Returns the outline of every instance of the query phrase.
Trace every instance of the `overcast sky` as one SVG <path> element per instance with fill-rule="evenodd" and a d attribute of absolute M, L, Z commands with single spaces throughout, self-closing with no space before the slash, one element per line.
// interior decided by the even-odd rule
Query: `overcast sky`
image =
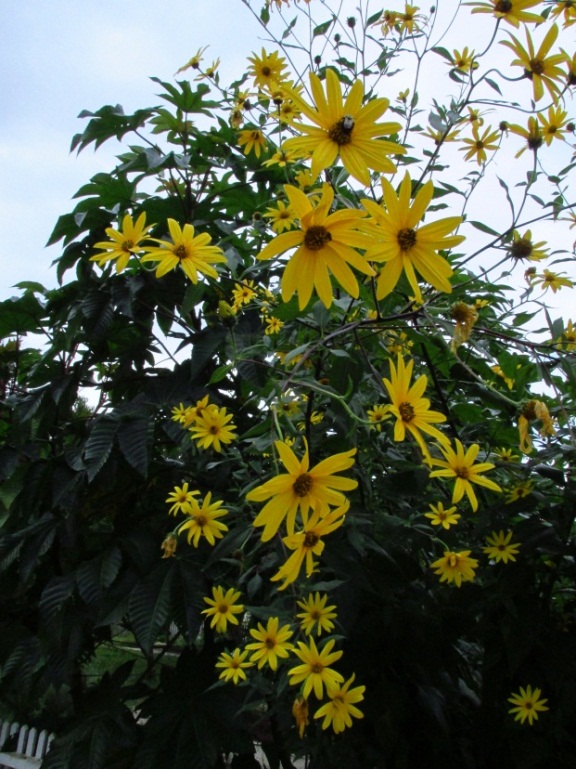
<path fill-rule="evenodd" d="M 220 56 L 222 83 L 226 85 L 246 70 L 246 57 L 263 46 L 272 51 L 272 45 L 264 42 L 265 32 L 239 0 L 169 0 L 161 5 L 157 0 L 0 0 L 0 170 L 0 300 L 16 293 L 11 287 L 19 281 L 35 280 L 52 287 L 57 281 L 51 263 L 60 253 L 60 246 L 44 247 L 58 216 L 73 209 L 72 195 L 97 172 L 110 169 L 122 146 L 113 139 L 96 152 L 89 148 L 79 155 L 68 154 L 72 135 L 82 131 L 86 122 L 76 118 L 83 109 L 95 111 L 103 105 L 121 103 L 127 112 L 157 104 L 158 86 L 149 79 L 151 75 L 170 81 L 176 72 L 201 46 L 210 46 L 205 53 L 205 65 Z M 471 43 L 480 50 L 491 37 L 494 21 L 489 14 L 471 16 L 465 13 L 466 29 L 452 28 L 448 36 L 438 41 L 450 49 Z M 476 218 L 491 220 L 502 206 L 490 193 L 477 201 L 481 207 Z M 384 82 L 392 101 L 405 84 L 400 74 Z M 491 55 L 490 66 L 495 66 L 500 56 L 509 64 L 510 52 L 498 45 Z M 424 71 L 424 77 L 436 78 L 423 83 L 422 94 L 437 93 L 437 77 Z M 438 1 L 439 17 L 455 7 L 455 0 Z M 519 163 L 512 160 L 513 168 L 525 177 L 527 152 Z M 330 15 L 317 3 L 312 6 L 320 22 Z M 510 169 L 501 157 L 498 173 L 507 177 Z M 564 144 L 560 166 L 569 162 L 570 150 Z M 548 239 L 547 226 L 542 226 L 535 239 Z M 511 159 L 522 140 L 510 137 L 516 148 L 506 156 Z M 343 0 L 353 9 L 358 0 Z M 574 117 L 574 102 L 569 102 L 570 117 Z M 400 9 L 404 4 L 397 0 L 390 5 Z M 559 297 L 546 296 L 554 304 Z M 444 77 L 448 68 L 441 64 Z M 336 0 L 329 7 L 339 6 Z"/>

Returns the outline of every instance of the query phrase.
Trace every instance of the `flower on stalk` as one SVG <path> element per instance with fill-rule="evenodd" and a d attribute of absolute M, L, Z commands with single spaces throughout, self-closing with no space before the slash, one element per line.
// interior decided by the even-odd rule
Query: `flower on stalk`
<path fill-rule="evenodd" d="M 555 293 L 563 287 L 573 288 L 574 284 L 570 279 L 563 277 L 563 274 L 544 269 L 543 273 L 532 276 L 531 281 L 531 285 L 539 285 L 546 291 L 549 287 Z"/>
<path fill-rule="evenodd" d="M 468 47 L 465 47 L 462 52 L 455 50 L 453 52 L 453 57 L 450 66 L 463 72 L 468 72 L 476 67 L 474 59 L 475 52 L 473 50 L 469 51 Z"/>
<path fill-rule="evenodd" d="M 293 652 L 301 660 L 302 664 L 295 666 L 288 671 L 290 685 L 297 685 L 303 683 L 302 696 L 306 699 L 313 690 L 318 701 L 322 699 L 325 685 L 328 693 L 345 680 L 341 674 L 329 667 L 342 657 L 343 651 L 331 652 L 336 642 L 330 639 L 319 652 L 314 640 L 310 638 L 308 644 L 298 640 L 298 649 L 294 648 Z"/>
<path fill-rule="evenodd" d="M 378 431 L 381 431 L 382 422 L 389 418 L 390 418 L 389 409 L 389 405 L 379 404 L 375 404 L 372 408 L 367 411 L 368 418 L 370 422 L 375 426 Z"/>
<path fill-rule="evenodd" d="M 264 331 L 265 335 L 273 335 L 279 333 L 284 325 L 284 322 L 277 318 L 273 316 L 268 316 L 266 319 L 266 327 Z"/>
<path fill-rule="evenodd" d="M 268 207 L 263 215 L 271 220 L 270 226 L 275 232 L 279 234 L 286 230 L 290 230 L 294 225 L 297 218 L 296 213 L 291 207 L 282 201 L 278 200 L 276 207 Z"/>
<path fill-rule="evenodd" d="M 559 82 L 563 82 L 565 78 L 564 71 L 559 65 L 564 63 L 566 56 L 562 53 L 547 56 L 558 35 L 558 28 L 555 23 L 549 29 L 539 49 L 535 51 L 533 42 L 530 34 L 526 29 L 527 45 L 527 51 L 517 38 L 511 35 L 512 41 L 501 41 L 502 45 L 509 47 L 517 57 L 510 65 L 523 67 L 525 76 L 532 81 L 533 86 L 534 100 L 539 101 L 544 95 L 545 86 L 554 102 L 560 93 Z"/>
<path fill-rule="evenodd" d="M 564 130 L 568 122 L 568 117 L 567 112 L 559 107 L 553 106 L 549 106 L 547 117 L 543 112 L 538 112 L 538 119 L 542 125 L 542 132 L 544 141 L 548 147 L 554 139 L 564 139 Z"/>
<path fill-rule="evenodd" d="M 294 551 L 275 575 L 271 577 L 271 581 L 285 580 L 278 589 L 283 590 L 298 578 L 302 564 L 306 563 L 306 574 L 309 578 L 315 570 L 316 564 L 314 560 L 314 555 L 319 557 L 323 552 L 325 545 L 323 537 L 339 528 L 344 522 L 345 515 L 349 507 L 349 502 L 347 499 L 343 505 L 327 513 L 315 510 L 304 526 L 303 530 L 283 538 L 283 542 L 287 548 Z"/>
<path fill-rule="evenodd" d="M 498 19 L 502 19 L 518 29 L 520 23 L 541 23 L 543 19 L 542 16 L 529 12 L 526 10 L 540 4 L 540 0 L 488 0 L 488 2 L 471 2 L 465 4 L 473 6 L 472 13 L 492 13 Z"/>
<path fill-rule="evenodd" d="M 145 247 L 146 254 L 141 261 L 146 262 L 159 262 L 156 271 L 156 278 L 161 277 L 178 266 L 182 268 L 191 281 L 196 284 L 200 273 L 216 279 L 218 274 L 212 265 L 219 263 L 226 263 L 226 259 L 222 250 L 218 246 L 209 245 L 211 237 L 206 233 L 194 236 L 194 226 L 188 223 L 182 228 L 174 219 L 170 218 L 166 221 L 172 238 L 172 243 L 156 238 L 151 239 L 160 244 L 156 247 Z"/>
<path fill-rule="evenodd" d="M 385 10 L 380 18 L 375 24 L 381 24 L 381 32 L 385 38 L 389 33 L 398 29 L 398 20 L 399 12 L 395 11 L 391 11 Z"/>
<path fill-rule="evenodd" d="M 457 552 L 449 551 L 445 551 L 443 557 L 432 563 L 431 568 L 435 570 L 435 574 L 440 575 L 440 582 L 446 582 L 450 583 L 454 582 L 457 587 L 460 587 L 463 581 L 472 581 L 475 576 L 474 569 L 478 567 L 478 562 L 475 558 L 470 558 L 470 550 Z"/>
<path fill-rule="evenodd" d="M 266 150 L 267 142 L 261 130 L 257 129 L 247 129 L 239 132 L 238 143 L 241 147 L 244 146 L 243 152 L 246 156 L 253 150 L 258 159 L 260 156 L 261 152 Z"/>
<path fill-rule="evenodd" d="M 468 146 L 460 148 L 460 151 L 466 152 L 464 159 L 469 160 L 475 158 L 478 164 L 486 163 L 487 159 L 487 151 L 494 151 L 499 149 L 501 138 L 501 133 L 489 127 L 485 128 L 481 137 L 479 133 L 480 129 L 477 125 L 474 125 L 472 131 L 474 137 L 462 139 L 462 142 Z"/>
<path fill-rule="evenodd" d="M 533 446 L 529 431 L 529 423 L 537 419 L 541 421 L 540 435 L 543 437 L 555 435 L 554 423 L 546 405 L 541 400 L 532 399 L 522 407 L 518 420 L 519 438 L 520 438 L 519 447 L 522 452 L 526 454 L 531 453 Z"/>
<path fill-rule="evenodd" d="M 171 417 L 172 421 L 179 422 L 182 426 L 186 426 L 193 421 L 195 417 L 191 415 L 191 407 L 185 406 L 182 402 L 177 406 L 173 407 L 171 412 L 172 416 Z"/>
<path fill-rule="evenodd" d="M 196 81 L 204 79 L 211 79 L 215 77 L 218 68 L 220 64 L 220 58 L 215 59 L 210 66 L 206 68 L 206 70 L 200 74 L 195 78 Z"/>
<path fill-rule="evenodd" d="M 257 293 L 253 280 L 248 280 L 241 283 L 235 283 L 235 287 L 232 291 L 232 295 L 234 300 L 233 306 L 238 309 L 243 305 L 248 304 L 257 297 Z"/>
<path fill-rule="evenodd" d="M 508 130 L 522 137 L 526 140 L 526 145 L 523 147 L 516 153 L 515 158 L 520 157 L 526 149 L 531 149 L 535 154 L 540 149 L 544 141 L 543 134 L 540 126 L 536 117 L 530 116 L 528 119 L 528 127 L 524 128 L 515 124 L 508 126 Z"/>
<path fill-rule="evenodd" d="M 178 74 L 190 68 L 194 69 L 198 69 L 204 53 L 208 46 L 202 47 L 204 48 L 199 48 L 195 55 L 188 60 L 188 62 L 178 69 L 175 74 Z"/>
<path fill-rule="evenodd" d="M 302 114 L 314 124 L 310 125 L 294 120 L 288 121 L 292 128 L 304 135 L 286 140 L 282 146 L 286 151 L 295 151 L 299 156 L 312 156 L 311 176 L 316 179 L 322 170 L 331 166 L 339 156 L 347 172 L 366 187 L 370 185 L 370 169 L 382 173 L 395 173 L 395 166 L 388 156 L 392 154 L 405 154 L 405 149 L 395 142 L 377 137 L 394 134 L 400 130 L 400 124 L 395 122 L 376 123 L 389 106 L 389 100 L 384 98 L 373 99 L 363 106 L 364 88 L 362 80 L 356 80 L 343 101 L 340 81 L 334 70 L 328 69 L 326 73 L 326 94 L 319 76 L 310 72 L 310 84 L 314 103 L 312 107 L 294 90 L 290 90 L 290 97 Z"/>
<path fill-rule="evenodd" d="M 485 538 L 488 546 L 482 550 L 495 562 L 503 561 L 505 564 L 509 561 L 515 561 L 520 543 L 511 543 L 512 535 L 512 531 L 505 532 L 501 530 L 497 533 L 493 531 L 491 536 Z"/>
<path fill-rule="evenodd" d="M 116 259 L 116 272 L 119 273 L 125 269 L 131 256 L 137 254 L 142 251 L 141 241 L 146 238 L 148 232 L 154 225 L 145 226 L 146 218 L 146 213 L 142 213 L 134 224 L 131 214 L 124 215 L 120 231 L 110 227 L 105 230 L 110 240 L 95 243 L 93 248 L 102 249 L 102 253 L 90 257 L 90 261 L 96 261 L 101 268 L 108 261 Z"/>
<path fill-rule="evenodd" d="M 178 540 L 174 533 L 171 533 L 166 536 L 161 545 L 163 552 L 162 558 L 165 559 L 169 558 L 174 557 L 177 549 Z"/>
<path fill-rule="evenodd" d="M 444 510 L 443 502 L 438 502 L 436 505 L 432 504 L 428 504 L 432 512 L 428 513 L 425 513 L 425 517 L 429 518 L 432 524 L 436 526 L 441 526 L 448 531 L 451 525 L 456 525 L 461 517 L 461 515 L 455 512 L 457 509 L 456 505 Z"/>
<path fill-rule="evenodd" d="M 574 0 L 556 0 L 555 4 L 552 8 L 550 16 L 551 18 L 558 17 L 562 14 L 564 15 L 563 27 L 564 29 L 576 23 L 576 5 L 574 4 Z"/>
<path fill-rule="evenodd" d="M 524 481 L 515 485 L 507 492 L 505 500 L 506 504 L 510 504 L 514 502 L 525 498 L 532 493 L 534 485 L 534 481 Z"/>
<path fill-rule="evenodd" d="M 398 13 L 398 20 L 402 32 L 406 32 L 411 36 L 421 28 L 418 25 L 417 20 L 421 18 L 421 14 L 418 14 L 419 8 L 415 6 L 405 3 L 405 8 L 404 13 Z"/>
<path fill-rule="evenodd" d="M 509 714 L 515 714 L 515 721 L 520 721 L 522 725 L 527 720 L 531 726 L 534 721 L 538 719 L 538 713 L 550 710 L 545 705 L 549 699 L 540 699 L 542 689 L 538 688 L 533 689 L 529 684 L 525 689 L 521 686 L 519 693 L 513 694 L 507 701 L 515 706 L 509 709 Z"/>
<path fill-rule="evenodd" d="M 567 326 L 562 333 L 554 342 L 558 349 L 569 351 L 576 351 L 576 328 L 574 328 L 572 320 L 568 320 Z"/>
<path fill-rule="evenodd" d="M 478 508 L 478 501 L 472 483 L 499 492 L 503 490 L 493 481 L 480 475 L 494 468 L 494 464 L 486 462 L 474 464 L 480 449 L 479 444 L 472 444 L 465 452 L 461 441 L 456 438 L 456 453 L 450 446 L 440 448 L 445 460 L 432 459 L 432 464 L 443 468 L 432 472 L 429 477 L 455 478 L 455 483 L 451 502 L 456 505 L 466 494 L 475 513 Z"/>
<path fill-rule="evenodd" d="M 508 248 L 508 256 L 519 261 L 519 260 L 540 261 L 548 257 L 548 253 L 546 247 L 546 242 L 542 241 L 537 243 L 533 242 L 531 230 L 527 230 L 522 236 L 517 230 L 513 230 L 513 241 Z"/>
<path fill-rule="evenodd" d="M 506 448 L 501 448 L 495 451 L 495 455 L 500 461 L 505 462 L 516 462 L 520 461 L 520 456 L 514 453 L 512 449 Z"/>
<path fill-rule="evenodd" d="M 223 669 L 218 678 L 228 682 L 231 680 L 236 686 L 242 680 L 247 680 L 245 669 L 253 666 L 253 663 L 245 660 L 248 654 L 247 650 L 242 651 L 237 647 L 232 653 L 222 652 L 219 657 L 219 660 L 214 667 Z"/>
<path fill-rule="evenodd" d="M 189 518 L 178 527 L 178 534 L 188 530 L 188 543 L 192 543 L 197 548 L 201 537 L 205 537 L 209 544 L 214 546 L 215 540 L 223 537 L 224 533 L 228 531 L 228 527 L 217 519 L 228 514 L 227 510 L 222 507 L 223 501 L 211 502 L 211 492 L 208 492 L 200 506 L 197 500 L 193 499 L 183 505 L 181 509 Z"/>
<path fill-rule="evenodd" d="M 226 633 L 228 622 L 238 626 L 238 619 L 235 615 L 244 613 L 244 605 L 237 603 L 241 593 L 233 588 L 229 588 L 225 594 L 223 587 L 219 586 L 212 587 L 212 598 L 204 597 L 204 601 L 211 607 L 200 612 L 211 618 L 210 625 L 216 632 L 221 634 Z"/>
<path fill-rule="evenodd" d="M 336 454 L 323 460 L 310 470 L 309 465 L 309 454 L 307 445 L 303 459 L 299 460 L 291 449 L 282 440 L 274 442 L 280 460 L 288 472 L 280 474 L 250 491 L 246 496 L 246 500 L 259 502 L 269 500 L 257 516 L 253 525 L 257 527 L 263 526 L 262 541 L 269 541 L 275 534 L 286 516 L 288 535 L 294 534 L 296 515 L 299 510 L 305 524 L 308 520 L 308 510 L 318 511 L 322 516 L 329 512 L 329 505 L 342 506 L 347 500 L 341 492 L 356 489 L 357 481 L 336 474 L 351 467 L 354 463 L 355 449 Z"/>
<path fill-rule="evenodd" d="M 286 60 L 279 56 L 278 52 L 273 52 L 268 55 L 263 47 L 261 50 L 261 56 L 255 54 L 247 60 L 252 63 L 247 69 L 248 74 L 254 77 L 254 85 L 261 87 L 270 87 L 280 83 L 285 79 Z"/>
<path fill-rule="evenodd" d="M 463 302 L 459 302 L 452 306 L 450 315 L 456 321 L 453 339 L 451 345 L 451 349 L 455 352 L 459 346 L 468 340 L 473 327 L 478 319 L 478 310 L 473 306 L 468 305 Z"/>
<path fill-rule="evenodd" d="M 377 299 L 382 299 L 393 291 L 404 271 L 418 303 L 422 303 L 422 296 L 416 275 L 416 271 L 436 289 L 448 293 L 452 291 L 449 279 L 453 273 L 451 265 L 437 252 L 442 249 L 449 249 L 466 239 L 459 235 L 449 235 L 462 221 L 461 217 L 448 217 L 418 227 L 433 196 L 434 188 L 432 181 L 426 182 L 419 190 L 411 205 L 412 182 L 407 172 L 397 194 L 388 180 L 382 178 L 383 207 L 368 199 L 363 199 L 362 203 L 372 218 L 362 229 L 375 237 L 376 242 L 366 250 L 365 257 L 368 261 L 385 262 L 377 281 Z"/>
<path fill-rule="evenodd" d="M 166 503 L 172 505 L 169 510 L 169 514 L 174 514 L 175 516 L 177 512 L 183 512 L 186 505 L 194 501 L 194 497 L 199 495 L 201 491 L 195 490 L 189 490 L 189 486 L 188 482 L 184 482 L 182 487 L 175 486 L 174 489 L 166 500 Z"/>
<path fill-rule="evenodd" d="M 257 629 L 251 628 L 249 633 L 256 641 L 246 645 L 246 650 L 253 652 L 250 658 L 251 662 L 258 663 L 258 670 L 267 664 L 274 672 L 277 668 L 279 659 L 288 658 L 290 652 L 294 647 L 289 641 L 293 633 L 288 623 L 279 629 L 279 617 L 269 617 L 266 627 L 259 623 Z"/>
<path fill-rule="evenodd" d="M 297 606 L 303 610 L 295 616 L 300 620 L 300 627 L 306 635 L 311 635 L 317 625 L 316 632 L 319 637 L 323 631 L 330 633 L 335 626 L 333 620 L 338 616 L 335 612 L 336 606 L 332 605 L 326 606 L 328 598 L 327 594 L 321 595 L 318 591 L 314 594 L 310 592 L 307 599 L 297 601 Z"/>
<path fill-rule="evenodd" d="M 376 274 L 365 258 L 354 249 L 366 248 L 371 241 L 367 234 L 358 231 L 358 221 L 366 214 L 362 210 L 346 208 L 329 214 L 335 194 L 329 184 L 323 184 L 321 200 L 314 206 L 302 191 L 291 185 L 284 186 L 292 208 L 300 220 L 300 228 L 277 236 L 259 253 L 258 260 L 269 259 L 293 248 L 298 248 L 286 266 L 281 280 L 282 297 L 285 302 L 289 301 L 296 291 L 299 299 L 299 307 L 302 311 L 308 304 L 314 288 L 325 306 L 329 309 L 333 300 L 333 292 L 330 277 L 331 272 L 346 292 L 355 298 L 359 296 L 358 282 L 349 265 L 366 275 L 372 276 Z"/>
<path fill-rule="evenodd" d="M 303 739 L 306 728 L 309 724 L 309 708 L 307 699 L 299 695 L 295 699 L 292 708 L 292 713 L 295 719 L 299 734 L 300 739 Z"/>
<path fill-rule="evenodd" d="M 206 449 L 213 447 L 216 451 L 220 453 L 222 449 L 222 444 L 229 444 L 238 437 L 234 432 L 237 428 L 231 422 L 233 415 L 227 413 L 226 407 L 220 408 L 205 409 L 190 429 L 192 439 L 196 441 L 199 448 Z"/>
<path fill-rule="evenodd" d="M 364 699 L 365 686 L 359 686 L 349 689 L 355 678 L 354 673 L 344 684 L 327 690 L 329 701 L 320 707 L 314 714 L 314 718 L 324 718 L 321 729 L 325 730 L 332 725 L 333 731 L 337 734 L 352 726 L 352 717 L 360 719 L 364 717 L 362 712 L 355 705 Z"/>
<path fill-rule="evenodd" d="M 439 412 L 430 410 L 430 400 L 423 397 L 427 384 L 427 376 L 422 374 L 418 377 L 414 384 L 410 384 L 414 363 L 413 358 L 405 365 L 403 358 L 398 354 L 397 367 L 390 360 L 390 380 L 383 378 L 383 383 L 390 397 L 391 403 L 388 407 L 388 413 L 396 417 L 394 429 L 394 441 L 401 442 L 406 439 L 407 430 L 416 441 L 425 457 L 431 456 L 422 435 L 424 433 L 444 446 L 450 446 L 450 439 L 432 425 L 446 421 L 446 417 Z"/>

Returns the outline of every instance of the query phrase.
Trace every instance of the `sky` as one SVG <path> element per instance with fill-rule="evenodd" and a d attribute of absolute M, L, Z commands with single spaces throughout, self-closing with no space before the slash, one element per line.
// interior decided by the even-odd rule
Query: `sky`
<path fill-rule="evenodd" d="M 160 103 L 157 85 L 150 80 L 151 75 L 170 82 L 176 72 L 200 47 L 206 46 L 204 65 L 221 56 L 222 84 L 230 82 L 246 70 L 246 57 L 263 46 L 272 51 L 263 29 L 239 0 L 219 0 L 218 4 L 201 0 L 169 0 L 161 5 L 155 0 L 4 0 L 0 5 L 0 29 L 3 33 L 0 48 L 0 170 L 0 301 L 17 293 L 13 286 L 20 281 L 37 281 L 49 287 L 56 285 L 56 275 L 51 263 L 61 252 L 60 245 L 44 248 L 58 217 L 74 208 L 73 194 L 96 173 L 112 168 L 115 155 L 122 151 L 122 146 L 112 139 L 95 153 L 90 147 L 79 155 L 68 152 L 73 135 L 82 131 L 86 122 L 77 118 L 82 109 L 94 111 L 106 104 L 122 104 L 126 112 Z M 450 49 L 461 48 L 472 36 L 474 46 L 481 49 L 493 32 L 493 18 L 487 14 L 466 17 L 475 29 L 450 28 L 447 36 L 436 41 Z M 473 217 L 491 223 L 501 213 L 503 192 L 498 188 L 479 198 L 479 208 Z M 404 85 L 401 73 L 383 83 L 392 101 Z M 437 86 L 433 72 L 424 72 L 423 94 Z M 572 300 L 567 291 L 550 299 L 569 308 Z M 455 6 L 454 0 L 438 0 L 439 15 Z M 341 19 L 353 10 L 356 0 L 342 0 L 349 5 L 341 12 Z M 507 177 L 512 169 L 500 165 L 499 174 Z M 548 238 L 545 225 L 536 240 Z M 317 4 L 319 18 L 329 15 Z M 336 9 L 340 0 L 331 0 L 330 6 Z M 399 1 L 390 4 L 399 9 L 404 4 Z M 509 51 L 503 59 L 510 61 Z"/>

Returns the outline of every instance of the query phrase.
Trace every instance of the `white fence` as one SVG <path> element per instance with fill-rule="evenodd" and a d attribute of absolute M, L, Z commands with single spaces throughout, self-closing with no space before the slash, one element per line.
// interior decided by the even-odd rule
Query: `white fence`
<path fill-rule="evenodd" d="M 37 730 L 36 728 L 9 722 L 0 721 L 0 769 L 8 768 L 13 769 L 37 769 L 41 766 L 42 760 L 46 753 L 54 735 L 45 730 Z M 16 749 L 6 750 L 7 746 L 11 748 L 15 743 Z"/>

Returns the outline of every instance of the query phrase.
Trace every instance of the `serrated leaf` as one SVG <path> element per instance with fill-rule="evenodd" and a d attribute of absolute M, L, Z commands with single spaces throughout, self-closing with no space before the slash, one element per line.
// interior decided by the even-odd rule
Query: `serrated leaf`
<path fill-rule="evenodd" d="M 94 425 L 84 447 L 84 458 L 87 468 L 89 481 L 92 481 L 105 464 L 112 450 L 119 423 L 116 418 L 106 417 L 100 417 Z"/>
<path fill-rule="evenodd" d="M 169 560 L 160 562 L 154 569 L 132 592 L 129 602 L 129 618 L 138 643 L 146 654 L 150 654 L 154 644 L 160 632 L 164 627 L 168 619 L 171 602 L 171 591 L 176 561 Z"/>
<path fill-rule="evenodd" d="M 118 426 L 117 437 L 119 447 L 123 455 L 130 465 L 140 473 L 143 477 L 147 477 L 149 461 L 149 446 L 152 433 L 153 424 L 149 416 L 147 415 L 141 417 L 127 418 L 123 418 Z"/>

